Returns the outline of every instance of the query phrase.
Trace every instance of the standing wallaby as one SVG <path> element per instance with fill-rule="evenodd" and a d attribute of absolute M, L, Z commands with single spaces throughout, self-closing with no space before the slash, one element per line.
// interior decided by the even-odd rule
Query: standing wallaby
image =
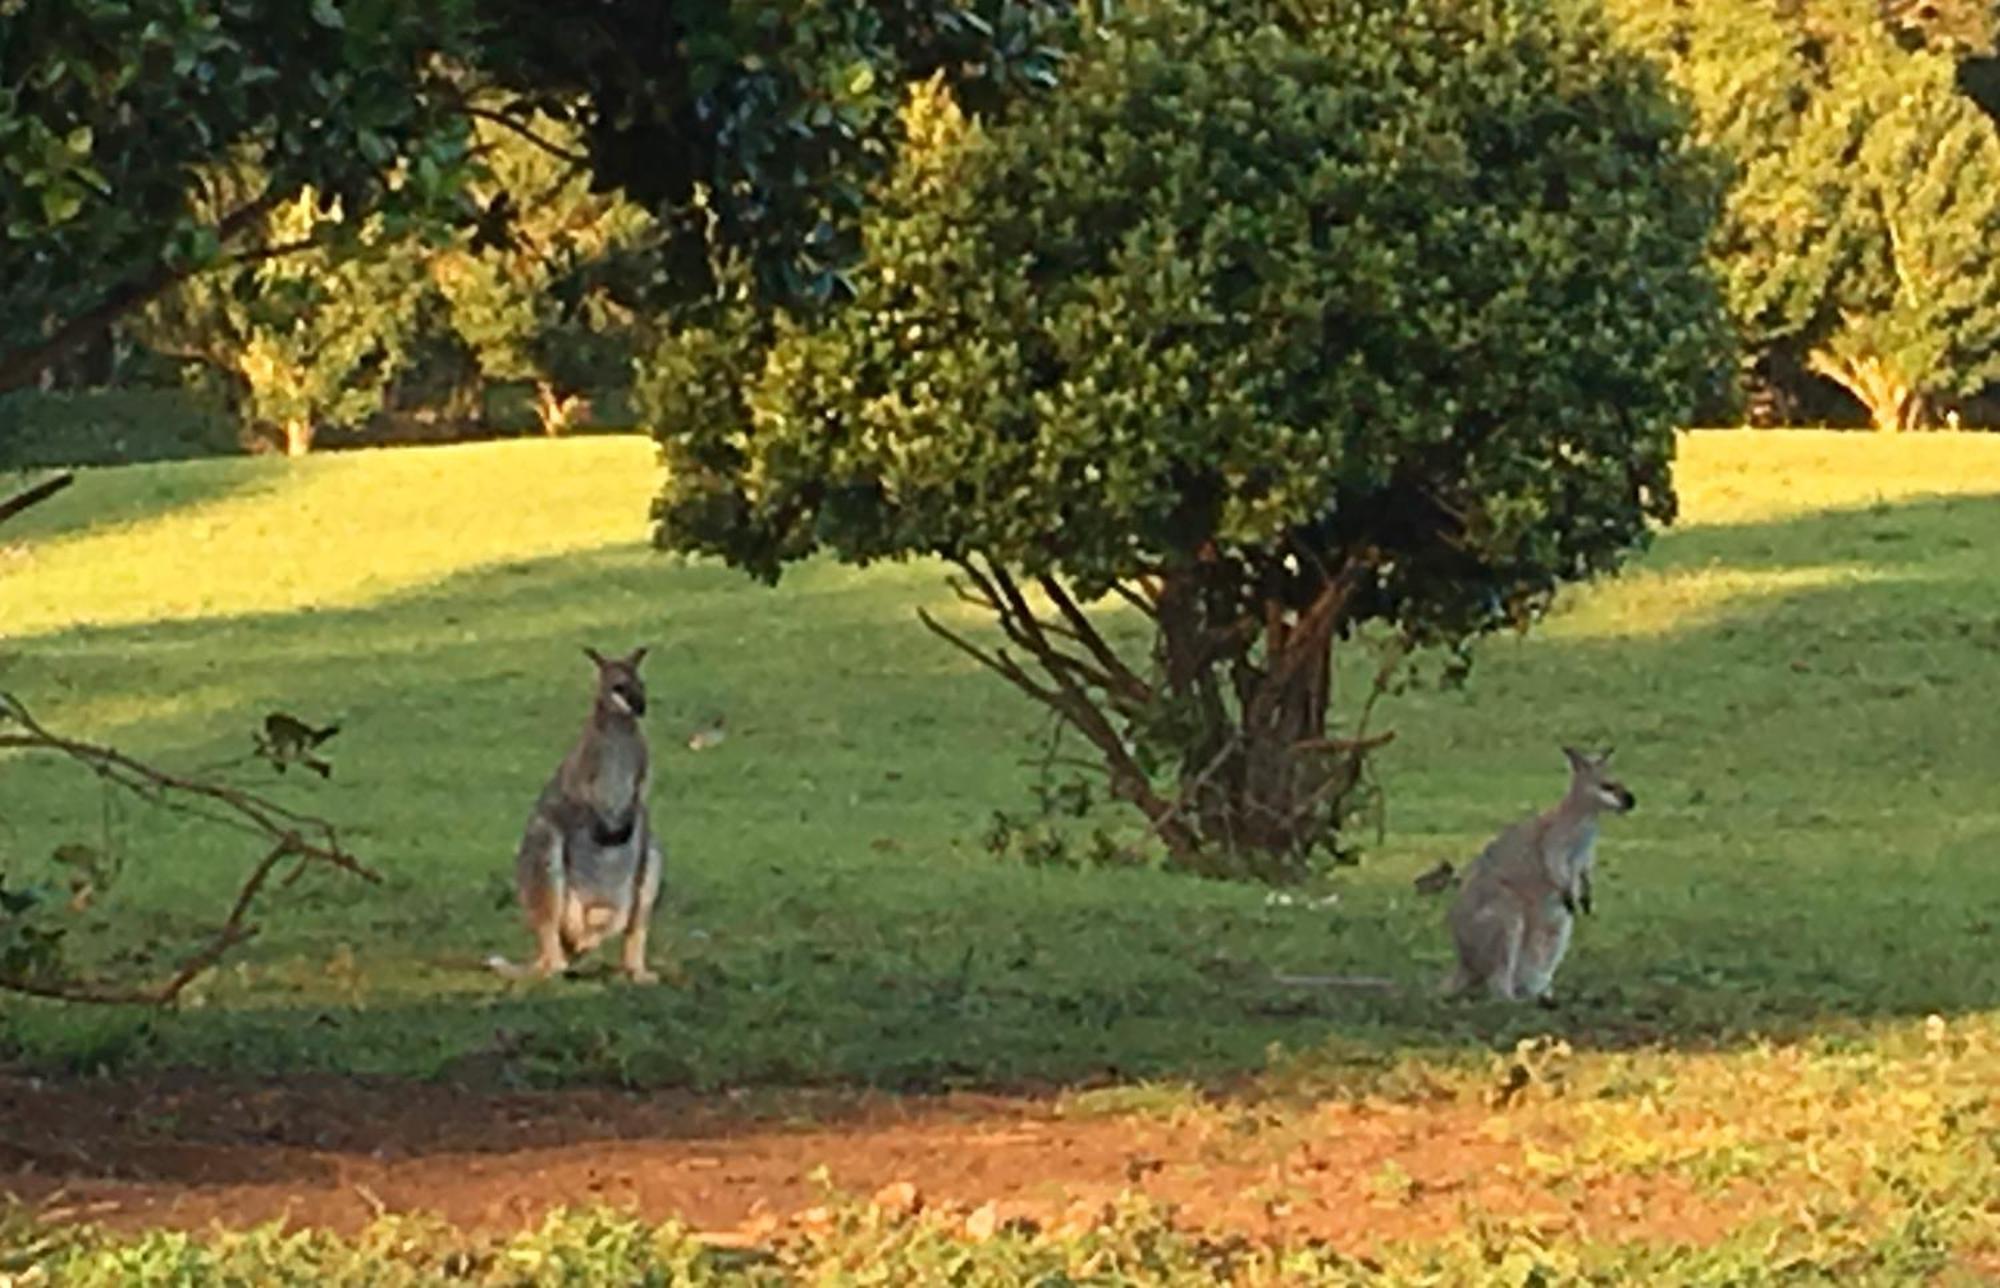
<path fill-rule="evenodd" d="M 646 691 L 637 670 L 648 650 L 641 646 L 625 658 L 607 659 L 591 648 L 583 650 L 597 667 L 597 698 L 582 734 L 537 798 L 515 860 L 517 892 L 538 947 L 533 972 L 545 976 L 565 971 L 570 957 L 587 952 L 613 933 L 623 933 L 622 972 L 636 983 L 655 980 L 644 959 L 648 927 L 662 878 L 663 855 L 651 828 L 646 798 L 650 780 L 649 753 L 639 721 L 646 711 Z M 524 972 L 496 957 L 489 964 L 508 975 Z"/>
<path fill-rule="evenodd" d="M 1609 749 L 1595 757 L 1564 747 L 1572 774 L 1568 792 L 1555 807 L 1509 827 L 1493 840 L 1467 870 L 1448 918 L 1460 965 L 1445 990 L 1454 994 L 1483 985 L 1493 996 L 1514 1001 L 1528 997 L 1547 1001 L 1556 971 L 1568 947 L 1577 908 L 1590 908 L 1590 877 L 1600 812 L 1628 813 L 1636 805 L 1634 795 L 1608 774 Z"/>

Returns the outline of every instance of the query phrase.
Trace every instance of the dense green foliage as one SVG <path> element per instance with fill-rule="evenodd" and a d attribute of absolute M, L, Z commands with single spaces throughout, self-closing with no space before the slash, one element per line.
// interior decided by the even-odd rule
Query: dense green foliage
<path fill-rule="evenodd" d="M 1104 753 L 1114 792 L 1142 807 L 1180 859 L 1196 843 L 1297 854 L 1335 831 L 1353 758 L 1290 750 L 1326 734 L 1329 640 L 1377 622 L 1406 644 L 1448 646 L 1538 617 L 1561 584 L 1613 569 L 1653 523 L 1672 518 L 1671 433 L 1726 367 L 1720 312 L 1702 257 L 1719 189 L 1650 68 L 1616 52 L 1582 13 L 1533 3 L 1380 5 L 1138 5 L 1102 30 L 1059 92 L 991 131 L 967 121 L 941 86 L 913 96 L 898 166 L 868 206 L 855 306 L 818 328 L 781 323 L 754 352 L 748 324 L 674 335 L 645 374 L 646 403 L 670 466 L 658 512 L 663 545 L 719 555 L 764 578 L 820 548 L 857 562 L 933 553 L 967 566 L 1004 627 L 1048 672 L 1038 681 L 1002 665 Z M 1089 602 L 1117 587 L 1156 620 L 1159 675 L 1112 659 L 1068 596 Z M 1039 578 L 1086 651 L 1064 654 L 1012 586 Z"/>
<path fill-rule="evenodd" d="M 713 290 L 711 255 L 715 238 L 747 256 L 763 294 L 798 304 L 825 301 L 843 292 L 841 271 L 853 254 L 854 216 L 868 181 L 895 151 L 897 110 L 906 84 L 940 74 L 981 111 L 1054 81 L 1070 31 L 1073 0 L 803 0 L 747 5 L 698 0 L 608 0 L 582 8 L 565 0 L 479 0 L 486 25 L 481 62 L 497 79 L 546 111 L 575 111 L 597 183 L 624 188 L 637 202 L 665 218 L 671 275 L 664 284 L 667 299 L 702 299 Z"/>
<path fill-rule="evenodd" d="M 1737 324 L 1768 372 L 1806 368 L 1845 387 L 1880 428 L 1907 428 L 1930 422 L 1936 404 L 1974 393 L 2000 375 L 2000 128 L 1959 88 L 1957 51 L 1988 33 L 1935 23 L 1924 40 L 1884 21 L 1874 0 L 1802 6 L 1747 0 L 1664 6 L 1648 0 L 1613 0 L 1624 30 L 1636 45 L 1661 60 L 1695 103 L 1703 135 L 1735 159 L 1738 170 L 1714 256 Z"/>
<path fill-rule="evenodd" d="M 1547 1219 L 1485 1217 L 1460 1224 L 1442 1239 L 1372 1240 L 1368 1255 L 1347 1255 L 1312 1240 L 1263 1241 L 1235 1232 L 1189 1230 L 1172 1209 L 1131 1191 L 1048 1228 L 1031 1220 L 1007 1220 L 989 1234 L 968 1233 L 969 1217 L 952 1208 L 907 1217 L 852 1198 L 824 1207 L 809 1227 L 786 1229 L 752 1248 L 719 1246 L 677 1222 L 653 1226 L 611 1209 L 570 1208 L 510 1236 L 479 1237 L 436 1222 L 388 1215 L 353 1238 L 273 1226 L 196 1236 L 165 1230 L 123 1237 L 88 1228 L 53 1228 L 21 1215 L 0 1225 L 0 1265 L 34 1263 L 54 1283 L 123 1288 L 288 1283 L 375 1288 L 520 1288 L 547 1283 L 773 1288 L 804 1284 L 945 1283 L 973 1288 L 1082 1284 L 1257 1288 L 1361 1288 L 1404 1283 L 1759 1283 L 1781 1264 L 1786 1281 L 1893 1286 L 1919 1282 L 1953 1285 L 1981 1283 L 1978 1264 L 1954 1248 L 1978 1248 L 1979 1197 L 1972 1184 L 1910 1176 L 1898 1150 L 1873 1186 L 1896 1219 L 1862 1227 L 1825 1199 L 1787 1219 L 1740 1223 L 1714 1241 L 1637 1239 L 1624 1229 L 1550 1235 Z"/>
<path fill-rule="evenodd" d="M 431 215 L 449 203 L 466 154 L 466 123 L 448 88 L 433 77 L 432 57 L 455 49 L 470 11 L 462 0 L 414 8 L 387 0 L 320 0 L 302 8 L 246 2 L 184 4 L 169 0 L 9 0 L 0 10 L 0 279 L 8 283 L 0 309 L 0 391 L 31 381 L 47 361 L 188 274 L 246 250 L 245 235 L 274 207 L 310 184 L 355 214 Z M 202 172 L 247 155 L 261 163 L 269 183 L 224 209 L 200 202 Z"/>
<path fill-rule="evenodd" d="M 56 359 L 194 271 L 269 249 L 251 236 L 269 211 L 310 186 L 344 207 L 350 229 L 383 217 L 394 235 L 414 216 L 429 228 L 459 217 L 500 238 L 534 194 L 474 203 L 462 183 L 480 168 L 471 140 L 473 118 L 531 132 L 539 111 L 575 120 L 588 154 L 564 158 L 661 214 L 677 270 L 652 284 L 662 302 L 705 294 L 710 231 L 749 251 L 771 290 L 821 300 L 835 289 L 856 194 L 893 145 L 894 107 L 904 80 L 941 68 L 990 101 L 1052 78 L 1067 4 L 994 0 L 968 6 L 933 3 L 731 6 L 697 0 L 576 5 L 519 0 L 458 0 L 417 9 L 381 0 L 317 0 L 303 10 L 233 1 L 183 5 L 154 0 L 8 0 L 0 19 L 0 279 L 10 284 L 0 324 L 0 391 L 25 385 Z M 266 182 L 235 205 L 204 201 L 206 176 L 248 161 L 259 164 Z M 471 88 L 479 82 L 501 95 L 497 106 Z"/>

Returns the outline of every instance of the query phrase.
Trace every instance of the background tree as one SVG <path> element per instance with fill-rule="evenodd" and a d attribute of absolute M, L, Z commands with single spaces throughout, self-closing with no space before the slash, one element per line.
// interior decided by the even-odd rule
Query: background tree
<path fill-rule="evenodd" d="M 337 245 L 315 244 L 291 253 L 213 269 L 179 285 L 151 305 L 135 329 L 157 351 L 205 363 L 224 375 L 245 425 L 270 433 L 290 456 L 307 454 L 321 428 L 355 428 L 379 410 L 415 316 L 407 303 L 423 263 L 408 240 L 390 241 L 377 217 Z M 266 244 L 326 243 L 322 228 L 347 221 L 339 203 L 309 188 L 269 212 L 261 235 Z"/>
<path fill-rule="evenodd" d="M 1333 646 L 1374 624 L 1398 647 L 1460 648 L 1482 632 L 1532 623 L 1562 583 L 1611 570 L 1675 507 L 1669 473 L 1674 428 L 1726 365 L 1725 329 L 1703 259 L 1719 188 L 1651 67 L 1616 51 L 1582 9 L 1528 3 L 1216 4 L 1153 0 L 1094 30 L 1058 94 L 988 131 L 967 120 L 946 86 L 930 84 L 909 102 L 899 162 L 865 210 L 856 304 L 819 324 L 746 325 L 747 310 L 674 335 L 644 373 L 641 395 L 669 464 L 657 536 L 675 549 L 714 553 L 766 580 L 820 548 L 853 562 L 936 554 L 959 566 L 967 598 L 994 617 L 1005 647 L 953 640 L 1057 713 L 1100 753 L 1113 793 L 1137 806 L 1183 868 L 1297 878 L 1338 841 L 1369 746 L 1359 700 L 1337 713 Z M 1147 655 L 1121 654 L 1093 603 L 1134 607 L 1150 628 Z"/>
<path fill-rule="evenodd" d="M 468 186 L 473 199 L 485 209 L 520 203 L 503 233 L 471 228 L 431 257 L 428 269 L 448 309 L 449 323 L 475 359 L 481 378 L 534 384 L 537 413 L 545 432 L 557 433 L 576 417 L 584 391 L 626 378 L 635 349 L 631 334 L 639 320 L 633 301 L 620 300 L 620 287 L 632 287 L 631 272 L 653 253 L 657 225 L 640 207 L 614 193 L 592 192 L 589 172 L 579 159 L 565 159 L 577 146 L 574 130 L 556 117 L 532 116 L 514 130 L 483 119 L 477 129 L 487 173 Z"/>
<path fill-rule="evenodd" d="M 1879 6 L 1867 0 L 1797 7 L 1750 0 L 1667 6 L 1636 0 L 1612 0 L 1623 34 L 1666 66 L 1697 108 L 1700 133 L 1738 163 L 1714 254 L 1729 305 L 1746 343 L 1768 370 L 1808 369 L 1837 382 L 1863 405 L 1877 428 L 1894 429 L 1927 423 L 1935 402 L 1974 392 L 2000 374 L 2000 131 L 1959 86 L 1959 61 L 1971 42 L 1986 40 L 1970 13 L 1931 6 Z"/>
<path fill-rule="evenodd" d="M 424 6 L 318 0 L 306 6 L 183 4 L 167 0 L 10 0 L 0 7 L 0 275 L 0 392 L 25 386 L 45 367 L 191 274 L 223 261 L 249 262 L 281 250 L 255 239 L 270 212 L 311 184 L 356 217 L 375 212 L 394 222 L 449 211 L 468 151 L 462 96 L 441 71 L 440 54 L 467 54 L 473 13 L 469 0 L 447 0 Z M 260 157 L 262 185 L 226 204 L 206 199 L 201 180 L 249 149 Z M 353 221 L 328 233 L 357 230 Z"/>

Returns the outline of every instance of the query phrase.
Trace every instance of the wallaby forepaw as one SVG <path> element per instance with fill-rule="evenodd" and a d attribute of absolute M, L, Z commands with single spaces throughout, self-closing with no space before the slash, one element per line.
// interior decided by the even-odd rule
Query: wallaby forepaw
<path fill-rule="evenodd" d="M 649 985 L 659 982 L 659 977 L 656 972 L 642 965 L 637 967 L 627 967 L 624 971 L 626 978 L 632 983 L 638 985 Z"/>

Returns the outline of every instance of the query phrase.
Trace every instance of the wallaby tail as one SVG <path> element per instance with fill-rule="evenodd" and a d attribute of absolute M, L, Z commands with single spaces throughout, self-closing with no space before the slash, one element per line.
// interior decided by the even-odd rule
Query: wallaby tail
<path fill-rule="evenodd" d="M 1382 992 L 1395 995 L 1399 990 L 1394 980 L 1383 976 L 1355 975 L 1295 975 L 1273 972 L 1273 982 L 1283 986 L 1296 987 L 1327 988 Z"/>
<path fill-rule="evenodd" d="M 510 979 L 528 979 L 533 973 L 529 967 L 515 963 L 497 954 L 486 957 L 485 965 L 497 974 Z"/>

